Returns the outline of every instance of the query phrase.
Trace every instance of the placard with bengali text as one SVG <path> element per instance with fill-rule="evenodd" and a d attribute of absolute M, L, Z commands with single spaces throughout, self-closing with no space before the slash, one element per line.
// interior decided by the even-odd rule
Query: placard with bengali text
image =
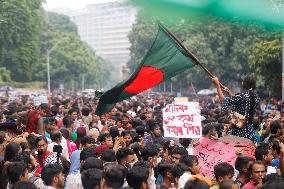
<path fill-rule="evenodd" d="M 172 104 L 168 104 L 167 106 L 163 108 L 163 123 L 164 135 L 165 137 L 186 138 L 199 138 L 202 136 L 201 117 L 201 113 L 200 109 L 199 104 L 198 102 L 173 102 Z"/>

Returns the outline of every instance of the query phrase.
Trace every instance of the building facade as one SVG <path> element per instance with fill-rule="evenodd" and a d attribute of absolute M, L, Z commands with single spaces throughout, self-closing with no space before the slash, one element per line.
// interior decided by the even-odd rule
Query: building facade
<path fill-rule="evenodd" d="M 130 59 L 129 51 L 130 45 L 128 38 L 128 34 L 132 27 L 132 25 L 135 21 L 136 9 L 132 6 L 123 1 L 117 1 L 112 2 L 99 4 L 88 5 L 82 12 L 70 15 L 69 15 L 72 21 L 75 22 L 78 28 L 78 32 L 82 40 L 88 43 L 96 52 L 100 56 L 119 66 L 120 64 L 125 63 Z"/>

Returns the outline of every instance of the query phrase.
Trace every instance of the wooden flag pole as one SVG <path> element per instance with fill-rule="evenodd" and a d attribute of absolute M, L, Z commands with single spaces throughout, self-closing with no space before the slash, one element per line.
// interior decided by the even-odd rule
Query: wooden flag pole
<path fill-rule="evenodd" d="M 158 23 L 172 38 L 173 39 L 175 40 L 180 47 L 186 51 L 186 52 L 190 57 L 191 58 L 200 66 L 205 70 L 212 80 L 212 78 L 216 76 L 215 75 L 211 73 L 208 69 L 208 68 L 205 67 L 195 55 L 187 49 L 188 48 L 184 46 L 178 38 L 179 37 L 177 37 L 161 23 L 159 21 Z M 226 90 L 224 90 L 228 87 L 225 87 L 220 81 L 220 86 L 224 92 L 230 93 Z"/>

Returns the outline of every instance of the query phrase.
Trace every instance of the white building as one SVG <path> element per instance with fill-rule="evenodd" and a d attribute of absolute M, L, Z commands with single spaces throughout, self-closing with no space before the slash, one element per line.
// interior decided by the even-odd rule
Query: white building
<path fill-rule="evenodd" d="M 66 11 L 63 12 L 69 16 L 70 16 L 71 20 L 76 23 L 78 28 L 78 32 L 82 40 L 88 43 L 96 52 L 100 56 L 119 66 L 122 63 L 126 63 L 130 58 L 129 51 L 130 43 L 127 36 L 132 27 L 132 24 L 135 22 L 136 10 L 134 7 L 121 0 L 118 0 L 113 2 L 97 4 L 89 5 L 81 12 L 73 12 L 70 14 Z"/>

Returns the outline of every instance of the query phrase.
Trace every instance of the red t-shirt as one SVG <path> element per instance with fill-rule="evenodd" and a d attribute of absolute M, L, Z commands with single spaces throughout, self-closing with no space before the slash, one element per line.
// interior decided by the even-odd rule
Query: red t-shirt
<path fill-rule="evenodd" d="M 37 130 L 37 126 L 38 122 L 41 117 L 39 113 L 35 110 L 33 111 L 29 111 L 27 114 L 27 121 L 26 132 L 30 133 L 35 132 L 33 133 L 38 133 Z"/>

